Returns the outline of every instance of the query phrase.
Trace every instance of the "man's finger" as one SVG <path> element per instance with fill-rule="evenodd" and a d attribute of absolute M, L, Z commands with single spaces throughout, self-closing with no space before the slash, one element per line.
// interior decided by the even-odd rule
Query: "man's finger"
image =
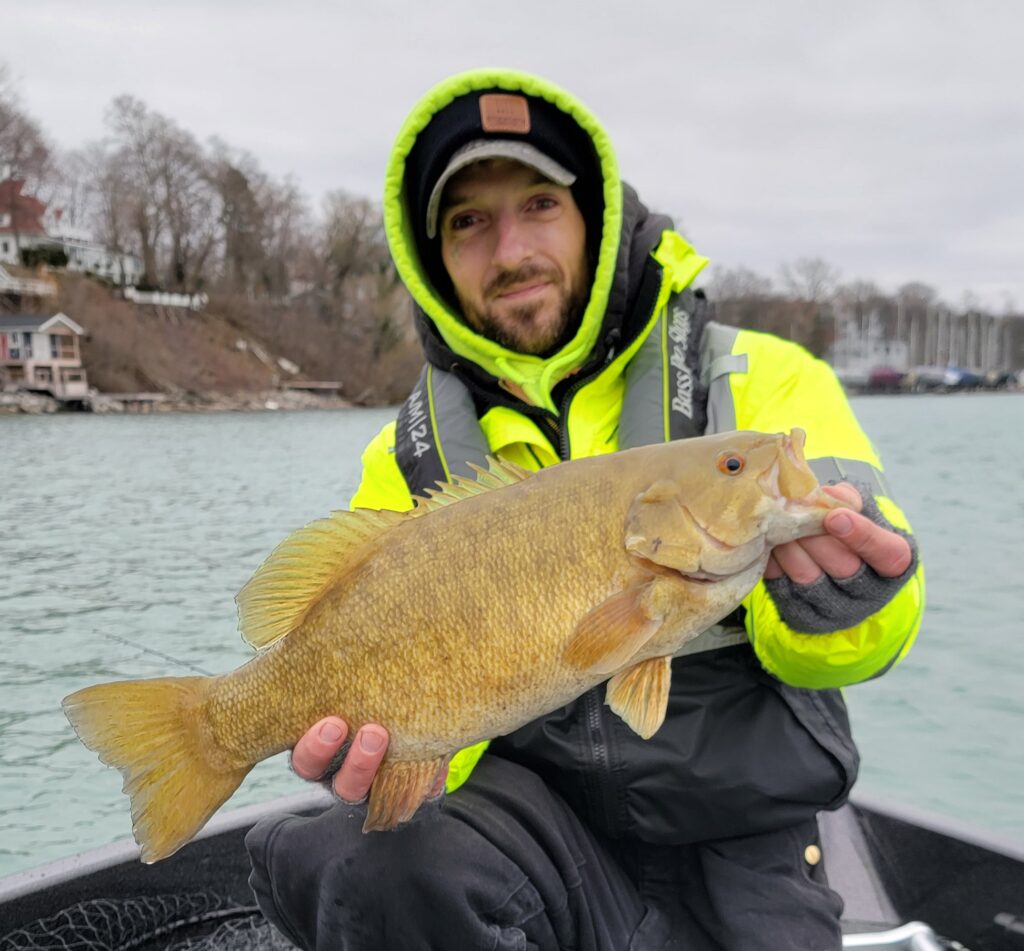
<path fill-rule="evenodd" d="M 448 775 L 448 768 L 446 765 L 439 774 L 431 790 L 428 794 L 427 799 L 434 799 L 439 796 L 445 791 L 445 787 Z"/>
<path fill-rule="evenodd" d="M 777 546 L 773 549 L 772 554 L 782 572 L 797 584 L 810 584 L 822 575 L 822 570 L 799 542 L 789 542 Z"/>
<path fill-rule="evenodd" d="M 328 717 L 319 721 L 299 739 L 292 753 L 291 760 L 293 770 L 303 779 L 314 781 L 321 778 L 344 743 L 348 733 L 348 727 L 345 721 L 337 717 Z"/>
<path fill-rule="evenodd" d="M 802 538 L 799 543 L 802 548 L 824 573 L 833 578 L 842 579 L 851 577 L 860 569 L 863 562 L 860 556 L 854 552 L 842 541 L 829 535 Z"/>
<path fill-rule="evenodd" d="M 825 527 L 829 534 L 840 540 L 880 575 L 884 577 L 895 577 L 903 573 L 910 566 L 913 556 L 909 542 L 902 536 L 878 525 L 866 518 L 837 509 L 826 516 Z"/>
<path fill-rule="evenodd" d="M 828 495 L 852 505 L 857 512 L 861 512 L 863 507 L 863 499 L 858 489 L 850 483 L 844 482 L 833 485 L 824 486 L 823 491 Z"/>
<path fill-rule="evenodd" d="M 773 554 L 768 557 L 769 559 L 763 577 L 767 580 L 774 580 L 782 576 L 783 572 Z"/>
<path fill-rule="evenodd" d="M 379 725 L 369 724 L 359 730 L 333 783 L 335 793 L 340 799 L 353 803 L 362 801 L 368 794 L 374 778 L 387 750 L 389 738 L 387 731 Z"/>

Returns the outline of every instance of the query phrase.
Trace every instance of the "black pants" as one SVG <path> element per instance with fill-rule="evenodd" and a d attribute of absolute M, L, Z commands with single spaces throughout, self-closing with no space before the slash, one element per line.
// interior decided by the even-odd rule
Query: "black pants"
<path fill-rule="evenodd" d="M 270 817 L 257 824 L 245 839 L 253 865 L 251 884 L 263 913 L 300 948 L 348 951 L 667 951 L 832 951 L 841 947 L 839 920 L 843 902 L 825 884 L 821 865 L 809 866 L 803 857 L 806 846 L 817 841 L 816 823 L 765 834 L 688 846 L 655 846 L 638 842 L 600 842 L 532 772 L 497 757 L 485 756 L 465 785 L 445 800 L 444 808 L 425 806 L 415 820 L 392 833 L 361 833 L 364 809 L 337 804 L 315 818 Z"/>

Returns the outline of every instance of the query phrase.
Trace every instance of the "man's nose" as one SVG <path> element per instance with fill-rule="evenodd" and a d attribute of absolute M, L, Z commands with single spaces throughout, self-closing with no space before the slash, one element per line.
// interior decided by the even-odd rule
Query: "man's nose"
<path fill-rule="evenodd" d="M 520 265 L 532 255 L 532 249 L 529 243 L 527 231 L 516 215 L 509 213 L 505 213 L 499 216 L 496 225 L 496 237 L 494 253 L 494 264 L 504 269 L 512 269 Z"/>

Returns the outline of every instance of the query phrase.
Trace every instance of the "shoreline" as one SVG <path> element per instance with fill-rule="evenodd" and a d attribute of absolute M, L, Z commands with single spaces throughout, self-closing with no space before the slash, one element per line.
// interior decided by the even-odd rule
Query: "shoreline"
<path fill-rule="evenodd" d="M 267 412 L 369 408 L 386 405 L 355 402 L 337 395 L 297 390 L 266 390 L 231 394 L 212 393 L 174 397 L 161 393 L 91 393 L 82 400 L 63 402 L 49 395 L 25 391 L 0 391 L 0 416 L 69 414 L 130 415 L 145 415 L 161 413 Z M 995 388 L 958 389 L 920 391 L 848 390 L 848 398 L 887 396 L 909 397 L 934 395 L 949 396 L 967 396 L 983 394 L 1024 394 L 1024 388 Z"/>
<path fill-rule="evenodd" d="M 293 390 L 269 390 L 231 394 L 213 393 L 175 397 L 160 393 L 91 393 L 80 401 L 62 402 L 49 395 L 29 392 L 0 392 L 0 415 L 45 415 L 74 413 L 108 415 L 146 415 L 158 413 L 269 412 L 303 410 L 324 410 L 356 408 L 362 405 L 335 394 L 322 394 Z"/>

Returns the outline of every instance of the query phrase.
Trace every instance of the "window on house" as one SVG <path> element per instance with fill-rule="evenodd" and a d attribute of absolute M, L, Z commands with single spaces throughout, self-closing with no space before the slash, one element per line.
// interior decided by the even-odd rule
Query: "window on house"
<path fill-rule="evenodd" d="M 9 246 L 7 241 L 3 241 L 5 242 L 2 242 L 2 252 L 5 254 L 9 253 L 8 252 Z"/>
<path fill-rule="evenodd" d="M 75 353 L 74 338 L 68 335 L 56 334 L 50 334 L 50 354 L 52 359 L 74 359 Z"/>
<path fill-rule="evenodd" d="M 9 343 L 9 357 L 13 360 L 26 360 L 32 358 L 31 334 L 14 331 L 8 335 Z"/>
<path fill-rule="evenodd" d="M 34 370 L 34 382 L 39 383 L 53 383 L 53 377 L 52 368 L 48 366 L 37 366 Z"/>

